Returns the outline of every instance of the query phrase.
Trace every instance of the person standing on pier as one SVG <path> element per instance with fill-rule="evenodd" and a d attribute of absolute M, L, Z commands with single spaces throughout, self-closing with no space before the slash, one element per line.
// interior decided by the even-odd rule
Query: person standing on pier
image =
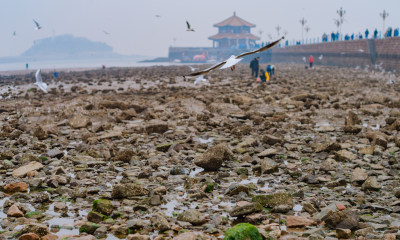
<path fill-rule="evenodd" d="M 367 28 L 365 31 L 365 38 L 368 39 L 369 31 Z"/>

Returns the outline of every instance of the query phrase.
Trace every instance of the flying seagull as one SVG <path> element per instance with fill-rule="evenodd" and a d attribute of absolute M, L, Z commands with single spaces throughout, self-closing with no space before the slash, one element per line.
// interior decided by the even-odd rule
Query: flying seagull
<path fill-rule="evenodd" d="M 302 58 L 303 62 L 306 62 L 306 57 L 304 57 Z"/>
<path fill-rule="evenodd" d="M 39 30 L 43 27 L 41 26 L 40 26 L 38 22 L 33 19 L 34 22 L 36 26 L 36 30 Z"/>
<path fill-rule="evenodd" d="M 47 88 L 47 84 L 43 82 L 43 81 L 40 74 L 41 74 L 41 69 L 38 69 L 35 75 L 36 81 L 35 83 L 40 89 L 46 93 L 48 93 Z"/>
<path fill-rule="evenodd" d="M 16 31 L 14 31 L 13 34 L 13 36 L 16 36 Z"/>
<path fill-rule="evenodd" d="M 323 57 L 322 53 L 319 57 L 319 60 L 322 61 Z"/>
<path fill-rule="evenodd" d="M 267 50 L 273 47 L 279 43 L 285 37 L 283 37 L 271 43 L 270 44 L 253 51 L 243 53 L 237 56 L 232 55 L 230 58 L 222 62 L 216 64 L 208 68 L 201 71 L 195 72 L 188 75 L 186 76 L 195 76 L 204 75 L 210 72 L 211 71 L 216 69 L 220 67 L 220 69 L 231 68 L 232 72 L 235 68 L 236 64 L 242 60 L 242 57 L 256 53 L 262 52 Z"/>
<path fill-rule="evenodd" d="M 187 26 L 187 30 L 185 31 L 194 31 L 196 30 L 192 29 L 188 21 L 186 21 Z"/>
<path fill-rule="evenodd" d="M 103 30 L 104 34 L 109 35 L 111 33 L 106 32 L 108 31 Z"/>
<path fill-rule="evenodd" d="M 157 15 L 154 16 L 158 18 L 160 17 L 161 17 L 161 16 L 157 14 Z"/>

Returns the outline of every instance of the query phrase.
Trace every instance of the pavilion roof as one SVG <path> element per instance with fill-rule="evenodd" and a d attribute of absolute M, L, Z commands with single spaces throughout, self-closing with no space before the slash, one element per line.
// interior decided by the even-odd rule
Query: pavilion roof
<path fill-rule="evenodd" d="M 232 26 L 242 26 L 255 27 L 256 25 L 246 21 L 243 19 L 235 15 L 237 14 L 234 11 L 234 15 L 223 21 L 219 23 L 215 24 L 214 23 L 214 27 Z"/>

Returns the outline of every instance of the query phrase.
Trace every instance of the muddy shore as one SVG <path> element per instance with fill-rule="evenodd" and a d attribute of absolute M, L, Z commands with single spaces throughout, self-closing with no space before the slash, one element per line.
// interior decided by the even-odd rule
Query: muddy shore
<path fill-rule="evenodd" d="M 276 75 L 267 83 L 257 82 L 252 78 L 247 64 L 238 65 L 235 71 L 219 70 L 206 75 L 208 82 L 194 85 L 194 79 L 182 78 L 191 71 L 187 66 L 163 66 L 140 68 L 121 68 L 60 72 L 60 77 L 54 79 L 51 72 L 41 74 L 42 78 L 49 86 L 47 95 L 34 85 L 34 74 L 0 76 L 0 239 L 140 239 L 224 239 L 226 230 L 239 223 L 249 223 L 255 226 L 264 239 L 400 239 L 400 77 L 395 73 L 382 72 L 377 69 L 359 69 L 316 66 L 315 70 L 307 70 L 301 65 L 277 65 Z"/>

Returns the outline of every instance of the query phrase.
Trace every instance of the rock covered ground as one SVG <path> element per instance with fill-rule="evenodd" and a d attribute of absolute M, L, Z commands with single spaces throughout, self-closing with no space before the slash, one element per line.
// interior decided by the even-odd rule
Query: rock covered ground
<path fill-rule="evenodd" d="M 97 238 L 146 240 L 151 239 L 239 239 L 224 233 L 234 225 L 245 222 L 255 225 L 263 239 L 331 239 L 344 238 L 373 239 L 400 239 L 400 81 L 396 76 L 346 68 L 324 67 L 308 70 L 299 65 L 278 65 L 276 76 L 268 84 L 256 82 L 250 77 L 248 65 L 239 65 L 235 71 L 213 71 L 208 77 L 210 84 L 193 85 L 193 79 L 186 81 L 181 77 L 191 71 L 185 66 L 127 68 L 74 72 L 62 72 L 57 80 L 53 80 L 50 73 L 41 75 L 51 91 L 46 95 L 34 86 L 34 74 L 1 77 L 0 128 L 0 239 L 93 239 Z"/>

